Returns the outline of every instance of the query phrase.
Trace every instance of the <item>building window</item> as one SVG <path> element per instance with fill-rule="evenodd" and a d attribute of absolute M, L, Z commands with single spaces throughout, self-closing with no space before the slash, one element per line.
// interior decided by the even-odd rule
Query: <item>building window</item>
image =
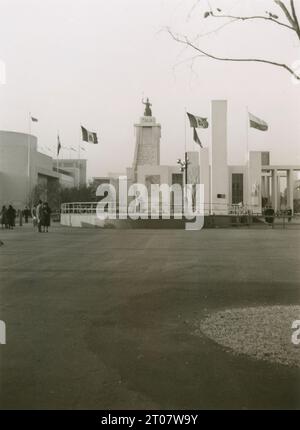
<path fill-rule="evenodd" d="M 270 153 L 265 151 L 266 152 L 261 152 L 261 163 L 263 166 L 271 164 L 270 163 Z"/>
<path fill-rule="evenodd" d="M 183 186 L 183 177 L 182 173 L 173 173 L 172 176 L 172 185 L 177 184 L 181 186 L 182 188 Z"/>
<path fill-rule="evenodd" d="M 236 204 L 243 203 L 243 174 L 239 173 L 233 173 L 232 176 L 232 204 Z"/>

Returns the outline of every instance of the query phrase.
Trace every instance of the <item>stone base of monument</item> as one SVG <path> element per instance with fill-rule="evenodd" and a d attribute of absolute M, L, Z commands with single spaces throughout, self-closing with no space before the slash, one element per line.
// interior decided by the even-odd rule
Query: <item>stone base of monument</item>
<path fill-rule="evenodd" d="M 61 224 L 65 226 L 84 228 L 94 228 L 117 229 L 185 229 L 186 222 L 191 222 L 184 219 L 143 219 L 133 220 L 129 218 L 124 220 L 119 219 L 111 220 L 113 219 L 100 220 L 93 214 L 61 214 Z M 255 221 L 254 217 L 244 217 L 228 215 L 206 215 L 204 221 L 204 228 L 220 228 L 243 227 L 248 227 Z"/>
<path fill-rule="evenodd" d="M 95 215 L 79 214 L 61 214 L 61 225 L 73 227 L 90 228 L 121 229 L 185 229 L 185 220 L 169 219 L 143 219 L 133 220 L 129 218 L 124 220 L 120 219 L 108 219 L 104 221 L 98 219 Z"/>

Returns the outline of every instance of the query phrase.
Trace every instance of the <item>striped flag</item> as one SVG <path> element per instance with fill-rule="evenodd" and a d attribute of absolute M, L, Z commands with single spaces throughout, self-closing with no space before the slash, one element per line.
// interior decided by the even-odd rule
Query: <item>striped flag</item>
<path fill-rule="evenodd" d="M 190 126 L 193 128 L 208 128 L 209 125 L 208 122 L 207 118 L 196 116 L 187 112 L 187 116 L 188 116 L 190 122 Z"/>
<path fill-rule="evenodd" d="M 189 119 L 190 125 L 193 129 L 193 138 L 194 142 L 198 144 L 201 148 L 203 148 L 202 144 L 197 133 L 196 128 L 203 128 L 205 129 L 209 127 L 209 125 L 207 119 L 202 117 L 196 116 L 190 113 L 186 112 Z"/>
<path fill-rule="evenodd" d="M 264 121 L 257 117 L 253 115 L 249 112 L 249 123 L 251 128 L 253 128 L 257 129 L 261 131 L 267 131 L 268 129 L 268 124 Z"/>
<path fill-rule="evenodd" d="M 85 128 L 86 127 L 81 126 L 82 136 L 82 140 L 89 143 L 98 144 L 98 140 L 97 135 L 95 132 L 91 132 Z"/>

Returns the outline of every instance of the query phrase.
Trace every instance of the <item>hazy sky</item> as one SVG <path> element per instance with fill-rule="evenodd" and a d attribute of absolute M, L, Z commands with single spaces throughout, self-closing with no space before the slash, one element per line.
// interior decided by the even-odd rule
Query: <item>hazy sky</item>
<path fill-rule="evenodd" d="M 202 47 L 218 55 L 266 57 L 289 65 L 300 60 L 299 42 L 292 32 L 269 22 L 253 23 L 234 23 L 217 32 L 211 31 L 220 26 L 223 21 L 202 17 L 209 3 L 233 14 L 263 14 L 267 10 L 281 14 L 271 0 L 134 0 L 0 0 L 0 59 L 5 62 L 7 84 L 0 86 L 0 129 L 28 132 L 28 111 L 40 121 L 32 126 L 32 132 L 37 135 L 41 146 L 56 148 L 56 138 L 58 129 L 63 146 L 78 148 L 80 123 L 99 134 L 99 145 L 88 145 L 84 155 L 89 161 L 88 176 L 100 176 L 112 172 L 124 172 L 126 167 L 132 164 L 134 148 L 134 124 L 143 113 L 142 96 L 148 96 L 153 104 L 153 114 L 162 125 L 161 164 L 174 164 L 184 151 L 184 108 L 193 113 L 210 118 L 210 100 L 215 99 L 229 99 L 229 127 L 228 132 L 229 148 L 228 161 L 232 164 L 242 163 L 245 157 L 246 139 L 246 109 L 268 122 L 271 131 L 265 133 L 254 130 L 249 131 L 249 147 L 254 150 L 272 150 L 271 163 L 300 164 L 300 85 L 295 85 L 287 72 L 267 65 L 226 63 L 200 58 L 192 64 L 186 60 L 196 54 L 191 50 L 187 50 L 173 41 L 164 29 L 169 26 L 176 32 L 191 35 L 210 33 L 200 39 Z M 209 146 L 211 130 L 200 130 L 199 134 L 204 146 Z M 188 149 L 193 149 L 192 134 L 188 127 Z M 70 152 L 64 151 L 60 154 L 67 157 Z"/>

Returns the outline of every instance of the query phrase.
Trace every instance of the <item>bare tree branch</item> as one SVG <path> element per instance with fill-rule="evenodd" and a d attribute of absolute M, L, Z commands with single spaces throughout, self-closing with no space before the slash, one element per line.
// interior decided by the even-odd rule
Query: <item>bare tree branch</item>
<path fill-rule="evenodd" d="M 176 35 L 169 29 L 167 29 L 168 32 L 174 40 L 187 46 L 188 46 L 209 58 L 220 61 L 231 62 L 255 62 L 267 64 L 275 66 L 282 68 L 286 70 L 291 74 L 298 80 L 300 80 L 300 75 L 296 75 L 298 74 L 286 64 L 264 59 L 254 58 L 232 58 L 222 57 L 216 56 L 203 50 L 194 44 L 185 36 L 180 37 Z"/>
<path fill-rule="evenodd" d="M 291 25 L 294 29 L 294 24 L 295 24 L 293 19 L 289 11 L 286 6 L 283 2 L 282 0 L 274 0 L 275 3 L 281 8 Z"/>
<path fill-rule="evenodd" d="M 249 20 L 264 20 L 275 23 L 279 25 L 287 28 L 291 30 L 295 30 L 295 27 L 281 22 L 276 19 L 275 19 L 270 16 L 259 16 L 261 15 L 255 16 L 250 16 L 246 17 L 240 16 L 227 15 L 223 14 L 222 15 L 218 14 L 218 15 L 213 12 L 210 12 L 210 16 L 214 17 L 215 18 L 228 18 L 228 19 L 244 21 Z"/>
<path fill-rule="evenodd" d="M 276 14 L 266 11 L 266 16 L 261 15 L 245 16 L 237 16 L 229 14 L 223 14 L 221 9 L 216 8 L 217 13 L 214 12 L 209 3 L 208 2 L 210 10 L 204 13 L 204 19 L 209 17 L 227 19 L 231 20 L 214 30 L 206 34 L 210 34 L 216 32 L 225 26 L 234 22 L 242 21 L 261 20 L 274 23 L 282 27 L 289 29 L 296 33 L 299 40 L 300 40 L 300 28 L 294 0 L 289 0 L 290 10 L 283 0 L 273 0 L 275 4 L 279 7 L 285 16 L 289 24 L 282 22 Z M 205 56 L 214 60 L 232 62 L 254 62 L 267 64 L 284 69 L 289 72 L 292 76 L 298 80 L 300 80 L 300 75 L 287 64 L 261 58 L 230 58 L 217 56 L 200 48 L 198 44 L 199 37 L 202 37 L 203 35 L 198 36 L 193 42 L 185 36 L 180 35 L 176 35 L 169 29 L 167 29 L 172 38 L 176 41 L 199 52 L 200 56 Z"/>
<path fill-rule="evenodd" d="M 300 40 L 300 29 L 298 19 L 295 8 L 294 1 L 295 0 L 291 0 L 290 2 L 291 6 L 292 14 L 295 25 L 295 31 L 296 31 L 299 38 Z"/>

